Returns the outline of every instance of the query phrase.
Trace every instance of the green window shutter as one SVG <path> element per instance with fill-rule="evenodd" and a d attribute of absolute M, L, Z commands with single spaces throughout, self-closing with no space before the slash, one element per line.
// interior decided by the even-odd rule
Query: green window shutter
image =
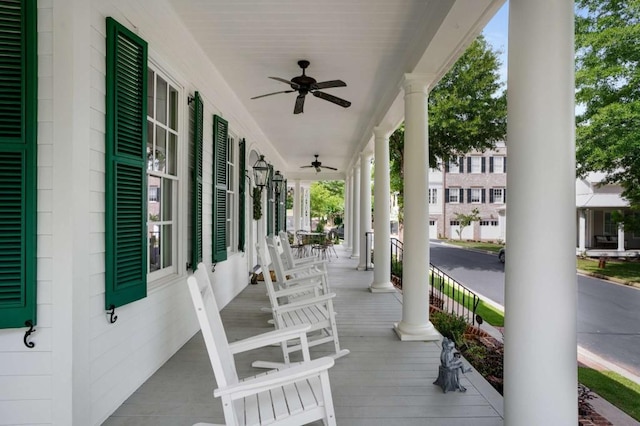
<path fill-rule="evenodd" d="M 226 260 L 227 256 L 226 231 L 227 191 L 227 152 L 228 122 L 219 116 L 214 115 L 214 121 L 213 138 L 214 144 L 213 167 L 213 255 L 213 262 L 218 262 Z"/>
<path fill-rule="evenodd" d="M 202 161 L 203 153 L 203 121 L 204 117 L 203 110 L 203 102 L 198 92 L 195 92 L 194 101 L 193 149 L 193 154 L 192 187 L 193 191 L 192 196 L 192 252 L 191 267 L 195 271 L 199 262 L 203 260 L 202 251 L 202 209 L 203 187 Z"/>
<path fill-rule="evenodd" d="M 26 320 L 36 324 L 36 259 L 37 145 L 37 49 L 36 0 L 0 0 L 0 90 L 2 94 L 0 104 L 0 328 L 24 328 Z"/>
<path fill-rule="evenodd" d="M 106 97 L 106 128 L 105 233 L 105 308 L 118 307 L 146 297 L 147 265 L 147 177 L 146 173 L 147 113 L 147 43 L 111 18 L 107 18 Z"/>
<path fill-rule="evenodd" d="M 239 144 L 239 177 L 238 175 L 239 183 L 239 195 L 238 206 L 239 204 L 238 220 L 239 224 L 238 229 L 238 248 L 241 252 L 245 250 L 245 208 L 246 194 L 245 196 L 246 188 L 246 179 L 245 175 L 246 161 L 245 157 L 246 153 L 246 143 L 245 139 L 242 139 Z"/>
<path fill-rule="evenodd" d="M 274 227 L 274 212 L 275 208 L 274 204 L 274 191 L 271 178 L 273 177 L 273 166 L 269 164 L 269 177 L 266 188 L 267 190 L 267 235 L 269 236 L 273 235 Z"/>

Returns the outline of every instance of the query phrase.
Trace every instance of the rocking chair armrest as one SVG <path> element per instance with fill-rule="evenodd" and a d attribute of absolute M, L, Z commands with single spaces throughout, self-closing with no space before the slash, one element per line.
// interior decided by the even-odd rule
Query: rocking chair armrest
<path fill-rule="evenodd" d="M 281 283 L 284 284 L 290 284 L 302 281 L 307 281 L 313 279 L 322 279 L 325 275 L 325 273 L 321 271 L 308 271 L 309 272 L 308 274 L 299 276 L 286 279 Z M 288 276 L 290 270 L 286 271 Z"/>
<path fill-rule="evenodd" d="M 222 388 L 214 389 L 214 396 L 219 397 L 229 395 L 232 400 L 241 398 L 298 381 L 305 378 L 315 376 L 331 368 L 334 364 L 334 359 L 329 357 L 323 357 L 311 361 L 298 364 L 293 364 L 291 367 L 282 369 L 277 371 Z"/>
<path fill-rule="evenodd" d="M 336 293 L 329 293 L 321 296 L 305 298 L 294 302 L 283 305 L 278 306 L 273 308 L 274 313 L 278 313 L 287 312 L 293 310 L 299 309 L 307 306 L 320 304 L 328 301 L 336 297 Z"/>
<path fill-rule="evenodd" d="M 316 274 L 320 273 L 324 274 L 324 272 L 323 271 L 319 271 L 314 267 L 315 266 L 310 264 L 308 265 L 303 265 L 295 266 L 292 268 L 283 270 L 285 276 L 288 275 L 293 275 L 299 273 L 303 273 L 312 272 L 310 273 Z"/>
<path fill-rule="evenodd" d="M 296 326 L 288 327 L 268 332 L 255 336 L 234 342 L 228 344 L 231 353 L 236 354 L 242 352 L 267 346 L 289 340 L 299 338 L 303 335 L 310 329 L 310 325 L 303 324 Z"/>
<path fill-rule="evenodd" d="M 309 283 L 301 284 L 297 284 L 291 287 L 275 291 L 274 294 L 277 297 L 281 297 L 299 293 L 304 291 L 317 289 L 322 289 L 322 282 L 311 282 Z"/>

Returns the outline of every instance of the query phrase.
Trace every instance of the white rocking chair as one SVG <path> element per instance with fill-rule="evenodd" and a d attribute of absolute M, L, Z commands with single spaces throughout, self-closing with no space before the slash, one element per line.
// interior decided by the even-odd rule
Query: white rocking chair
<path fill-rule="evenodd" d="M 328 369 L 335 363 L 331 357 L 325 357 L 310 361 L 306 333 L 309 328 L 304 326 L 291 329 L 281 329 L 236 342 L 228 343 L 205 265 L 201 263 L 194 274 L 187 279 L 191 295 L 218 387 L 213 393 L 214 397 L 221 397 L 226 425 L 274 425 L 295 426 L 321 420 L 327 425 L 335 426 L 336 422 L 328 374 Z M 299 339 L 304 359 L 301 363 L 295 364 L 257 376 L 240 380 L 237 375 L 234 359 L 234 354 L 278 343 L 284 344 L 289 339 Z M 216 426 L 209 423 L 198 423 L 193 426 Z"/>
<path fill-rule="evenodd" d="M 298 267 L 311 265 L 316 266 L 326 271 L 326 265 L 327 261 L 314 256 L 295 257 L 286 231 L 280 231 L 279 234 L 283 251 L 283 260 L 286 268 L 291 269 Z"/>
<path fill-rule="evenodd" d="M 323 261 L 317 264 L 311 264 L 303 265 L 292 268 L 285 267 L 283 260 L 284 249 L 280 238 L 276 236 L 266 237 L 266 242 L 271 260 L 271 265 L 275 271 L 276 283 L 281 289 L 290 287 L 301 283 L 312 281 L 319 283 L 322 294 L 329 294 L 328 275 L 326 268 L 326 263 Z"/>
<path fill-rule="evenodd" d="M 310 325 L 308 342 L 309 347 L 332 342 L 334 346 L 334 352 L 330 357 L 337 358 L 350 354 L 349 350 L 340 348 L 333 304 L 334 293 L 330 293 L 317 295 L 311 294 L 300 296 L 301 292 L 305 287 L 312 288 L 317 285 L 312 281 L 307 284 L 302 284 L 289 288 L 275 289 L 269 273 L 263 273 L 265 285 L 266 285 L 271 306 L 275 328 L 279 329 L 306 324 Z M 301 341 L 294 343 L 284 342 L 282 346 L 285 365 L 290 362 L 289 354 L 302 349 Z M 267 265 L 260 247 L 256 246 L 259 263 L 263 271 L 268 271 Z M 261 361 L 257 361 L 251 364 L 255 367 L 268 368 L 277 368 L 277 364 Z M 296 295 L 295 299 L 287 299 L 292 295 Z M 283 299 L 288 303 L 282 303 Z"/>

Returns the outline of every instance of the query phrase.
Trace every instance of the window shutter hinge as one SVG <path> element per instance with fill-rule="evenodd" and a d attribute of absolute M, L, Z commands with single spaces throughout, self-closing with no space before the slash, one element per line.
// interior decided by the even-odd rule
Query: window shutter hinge
<path fill-rule="evenodd" d="M 35 343 L 28 341 L 29 337 L 32 333 L 36 331 L 34 328 L 33 322 L 32 320 L 29 320 L 25 321 L 25 326 L 30 328 L 26 331 L 23 340 L 24 343 L 27 348 L 33 348 L 35 347 Z"/>

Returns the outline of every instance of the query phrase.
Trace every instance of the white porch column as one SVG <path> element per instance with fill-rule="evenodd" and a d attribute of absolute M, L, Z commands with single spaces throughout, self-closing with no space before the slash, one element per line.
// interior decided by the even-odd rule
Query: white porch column
<path fill-rule="evenodd" d="M 578 212 L 579 216 L 578 231 L 579 232 L 578 239 L 578 250 L 581 254 L 586 251 L 586 209 L 579 209 Z"/>
<path fill-rule="evenodd" d="M 354 198 L 355 194 L 354 189 L 354 169 L 352 168 L 349 172 L 349 199 L 348 201 L 349 205 L 348 222 L 345 228 L 345 239 L 348 238 L 347 247 L 348 250 L 352 250 L 353 245 L 354 227 L 355 220 L 354 217 Z"/>
<path fill-rule="evenodd" d="M 576 242 L 574 96 L 574 2 L 549 0 L 511 0 L 509 13 L 508 102 L 508 116 L 509 172 L 507 177 L 508 197 L 507 247 L 509 251 L 505 268 L 505 299 L 504 410 L 506 426 L 574 425 L 578 422 L 577 395 L 577 290 L 575 246 Z"/>
<path fill-rule="evenodd" d="M 618 239 L 618 245 L 617 249 L 620 253 L 621 252 L 625 251 L 624 241 L 625 239 L 624 224 L 619 222 L 618 227 L 617 233 Z"/>
<path fill-rule="evenodd" d="M 346 249 L 350 249 L 349 230 L 351 226 L 350 213 L 351 210 L 350 199 L 352 195 L 350 185 L 351 178 L 348 173 L 345 180 L 345 185 L 344 216 L 343 221 L 344 229 L 344 233 L 343 244 Z"/>
<path fill-rule="evenodd" d="M 366 232 L 370 232 L 372 219 L 371 212 L 371 162 L 372 154 L 369 152 L 362 152 L 360 155 L 360 198 L 359 215 L 360 215 L 358 240 L 360 241 L 360 254 L 359 263 L 357 267 L 358 270 L 365 270 L 371 247 L 367 247 L 366 236 Z"/>
<path fill-rule="evenodd" d="M 306 183 L 302 188 L 302 229 L 308 231 L 312 231 L 311 227 L 310 196 L 310 188 Z"/>
<path fill-rule="evenodd" d="M 294 183 L 293 209 L 293 221 L 294 219 L 293 227 L 294 227 L 293 231 L 295 232 L 301 229 L 301 222 L 300 218 L 301 214 L 300 211 L 301 201 L 300 190 L 301 192 L 300 180 L 296 179 Z"/>
<path fill-rule="evenodd" d="M 437 340 L 441 337 L 429 320 L 429 290 L 428 286 L 429 260 L 429 249 L 428 172 L 429 168 L 428 151 L 427 101 L 428 85 L 433 76 L 416 74 L 406 74 L 404 83 L 405 131 L 404 156 L 404 222 L 403 265 L 403 297 L 402 320 L 393 327 L 401 340 Z"/>
<path fill-rule="evenodd" d="M 375 181 L 374 192 L 374 211 L 375 215 L 374 230 L 375 264 L 373 281 L 369 288 L 371 292 L 396 292 L 390 280 L 391 269 L 390 262 L 391 253 L 390 244 L 390 177 L 389 136 L 391 132 L 387 129 L 376 127 L 374 131 L 375 151 L 375 162 L 374 177 Z"/>
<path fill-rule="evenodd" d="M 353 198 L 352 202 L 353 212 L 352 214 L 353 224 L 351 232 L 352 244 L 352 253 L 351 258 L 356 259 L 360 257 L 360 240 L 359 236 L 360 228 L 360 219 L 359 215 L 360 209 L 360 167 L 359 165 L 355 167 L 353 175 Z"/>

